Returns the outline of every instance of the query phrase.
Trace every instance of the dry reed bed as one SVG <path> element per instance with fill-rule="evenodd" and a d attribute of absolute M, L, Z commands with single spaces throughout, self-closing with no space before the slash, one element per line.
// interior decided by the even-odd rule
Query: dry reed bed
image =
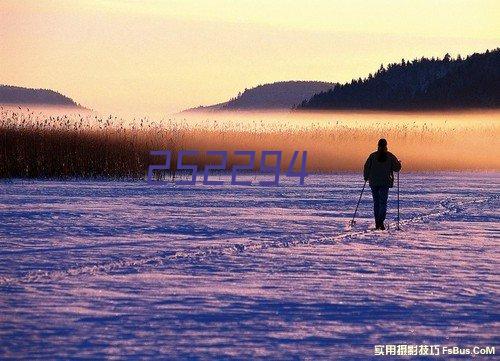
<path fill-rule="evenodd" d="M 201 151 L 200 155 L 186 158 L 185 162 L 196 163 L 201 167 L 206 163 L 219 163 L 218 157 L 208 157 L 203 153 L 208 150 L 225 150 L 229 152 L 228 169 L 234 164 L 245 164 L 248 158 L 231 154 L 236 150 L 255 150 L 259 153 L 263 150 L 281 150 L 283 154 L 282 168 L 286 169 L 294 150 L 308 150 L 307 168 L 309 172 L 360 171 L 366 157 L 381 136 L 387 138 L 391 148 L 402 160 L 406 171 L 469 170 L 500 170 L 499 125 L 495 122 L 455 129 L 447 127 L 442 128 L 425 124 L 391 123 L 377 122 L 370 126 L 349 125 L 344 123 L 326 127 L 319 123 L 293 129 L 278 125 L 271 129 L 261 122 L 238 127 L 238 123 L 226 127 L 219 125 L 211 127 L 189 126 L 181 121 L 152 122 L 146 119 L 139 119 L 125 126 L 124 121 L 112 116 L 103 118 L 92 115 L 70 115 L 48 116 L 41 113 L 1 110 L 0 115 L 0 178 L 144 178 L 149 164 L 160 164 L 163 159 L 149 155 L 149 151 L 167 149 L 173 151 L 173 169 L 177 153 L 180 149 Z"/>

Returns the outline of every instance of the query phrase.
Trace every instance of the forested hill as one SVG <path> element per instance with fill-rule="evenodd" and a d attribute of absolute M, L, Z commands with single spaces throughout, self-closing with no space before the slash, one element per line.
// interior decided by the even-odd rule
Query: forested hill
<path fill-rule="evenodd" d="M 301 103 L 298 109 L 372 109 L 389 110 L 483 108 L 500 108 L 500 47 L 492 51 L 468 56 L 464 59 L 460 57 L 453 59 L 448 53 L 441 59 L 433 59 L 422 58 L 418 60 L 409 61 L 403 60 L 399 63 L 390 64 L 386 67 L 381 66 L 375 74 L 370 74 L 367 78 L 354 80 L 347 84 L 339 85 L 328 91 L 317 94 L 308 100 Z"/>
<path fill-rule="evenodd" d="M 52 90 L 44 89 L 35 89 L 5 85 L 0 85 L 0 104 L 29 104 L 42 105 L 59 106 L 82 107 L 70 98 Z"/>
<path fill-rule="evenodd" d="M 198 111 L 212 111 L 255 110 L 265 110 L 288 109 L 295 107 L 305 100 L 317 93 L 330 89 L 336 84 L 327 82 L 313 81 L 282 81 L 269 84 L 260 85 L 250 89 L 246 89 L 235 97 L 226 102 L 210 106 L 201 106 L 196 108 L 188 109 L 187 112 Z"/>

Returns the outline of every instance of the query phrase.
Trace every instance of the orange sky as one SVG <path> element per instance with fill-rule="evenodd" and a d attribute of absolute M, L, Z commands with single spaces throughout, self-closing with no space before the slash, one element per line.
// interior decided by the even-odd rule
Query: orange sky
<path fill-rule="evenodd" d="M 376 70 L 380 64 L 423 56 L 442 56 L 445 52 L 466 54 L 500 46 L 500 2 L 452 0 L 428 1 L 357 1 L 314 0 L 306 1 L 216 0 L 198 1 L 112 0 L 48 1 L 1 0 L 0 8 L 0 83 L 54 89 L 72 97 L 84 105 L 103 112 L 146 114 L 167 114 L 188 107 L 225 101 L 247 87 L 280 80 L 319 80 L 344 82 Z"/>

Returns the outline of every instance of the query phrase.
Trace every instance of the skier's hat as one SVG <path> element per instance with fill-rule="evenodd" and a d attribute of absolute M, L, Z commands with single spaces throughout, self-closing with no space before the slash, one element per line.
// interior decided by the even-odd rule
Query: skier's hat
<path fill-rule="evenodd" d="M 378 143 L 378 148 L 382 148 L 387 147 L 387 140 L 383 138 L 379 140 Z"/>

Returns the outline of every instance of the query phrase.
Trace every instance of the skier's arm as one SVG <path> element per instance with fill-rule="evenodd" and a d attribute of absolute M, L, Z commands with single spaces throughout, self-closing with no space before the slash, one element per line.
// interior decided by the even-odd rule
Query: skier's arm
<path fill-rule="evenodd" d="M 364 179 L 366 182 L 369 178 L 370 171 L 372 159 L 371 158 L 371 154 L 367 159 L 364 166 Z"/>
<path fill-rule="evenodd" d="M 397 156 L 392 155 L 392 171 L 399 172 L 401 169 L 401 162 L 395 157 Z"/>

